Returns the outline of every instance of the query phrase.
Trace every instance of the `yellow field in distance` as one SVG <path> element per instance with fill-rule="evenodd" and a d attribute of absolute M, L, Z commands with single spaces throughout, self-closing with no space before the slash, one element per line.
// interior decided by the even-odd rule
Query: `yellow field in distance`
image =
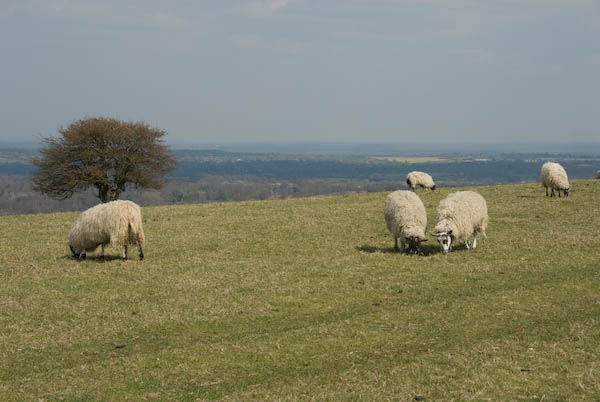
<path fill-rule="evenodd" d="M 395 156 L 393 157 L 375 157 L 374 159 L 378 160 L 382 160 L 391 162 L 408 163 L 417 163 L 438 162 L 447 162 L 449 159 L 444 158 L 429 156 L 417 157 L 413 157 Z"/>

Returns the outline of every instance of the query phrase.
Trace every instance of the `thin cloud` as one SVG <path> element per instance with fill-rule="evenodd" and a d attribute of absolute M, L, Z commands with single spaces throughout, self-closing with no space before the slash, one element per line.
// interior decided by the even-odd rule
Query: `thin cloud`
<path fill-rule="evenodd" d="M 153 26 L 168 29 L 183 29 L 189 25 L 184 17 L 168 11 L 158 3 L 154 4 L 133 1 L 125 2 L 108 1 L 98 2 L 82 0 L 28 0 L 16 1 L 10 0 L 0 6 L 0 15 L 14 15 L 20 12 L 33 17 L 43 18 L 60 19 L 88 20 L 96 22 L 115 23 L 122 25 L 130 25 Z"/>
<path fill-rule="evenodd" d="M 280 38 L 276 39 L 268 39 L 262 36 L 253 34 L 246 34 L 244 35 L 239 35 L 233 39 L 233 43 L 239 48 L 249 50 L 270 51 L 292 55 L 297 55 L 303 52 L 305 48 L 304 42 L 296 40 L 284 39 Z"/>
<path fill-rule="evenodd" d="M 252 17 L 269 17 L 275 15 L 284 8 L 290 4 L 290 0 L 261 0 L 259 1 L 253 1 L 249 3 L 239 6 L 238 9 L 239 13 L 245 16 Z"/>
<path fill-rule="evenodd" d="M 468 64 L 489 65 L 493 64 L 495 62 L 496 56 L 493 52 L 486 49 L 468 49 L 463 52 L 463 56 L 465 60 Z"/>

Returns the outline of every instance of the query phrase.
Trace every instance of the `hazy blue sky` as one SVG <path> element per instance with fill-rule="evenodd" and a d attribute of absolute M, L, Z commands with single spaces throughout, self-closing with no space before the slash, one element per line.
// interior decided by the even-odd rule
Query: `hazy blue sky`
<path fill-rule="evenodd" d="M 143 120 L 168 132 L 168 141 L 268 141 L 272 140 L 371 141 L 525 141 L 573 139 L 579 141 L 600 141 L 600 0 L 204 0 L 108 0 L 0 0 L 0 140 L 36 140 L 41 135 L 55 135 L 57 129 L 85 116 L 107 116 L 127 120 Z"/>

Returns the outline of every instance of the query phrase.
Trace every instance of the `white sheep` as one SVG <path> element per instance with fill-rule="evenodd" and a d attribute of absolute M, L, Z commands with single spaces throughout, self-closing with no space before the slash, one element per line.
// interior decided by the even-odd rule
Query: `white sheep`
<path fill-rule="evenodd" d="M 407 175 L 406 182 L 412 191 L 414 191 L 416 186 L 418 185 L 425 189 L 435 190 L 436 187 L 432 177 L 428 174 L 424 172 L 416 171 L 412 171 Z"/>
<path fill-rule="evenodd" d="M 561 196 L 560 191 L 562 190 L 565 196 L 568 196 L 570 187 L 566 171 L 564 169 L 560 164 L 552 162 L 547 162 L 543 164 L 541 171 L 541 177 L 542 185 L 546 190 L 546 196 L 548 196 L 548 188 L 551 189 L 550 197 L 555 196 L 554 190 L 557 190 L 559 198 Z"/>
<path fill-rule="evenodd" d="M 413 192 L 402 190 L 398 190 L 389 194 L 386 199 L 384 211 L 384 215 L 387 227 L 394 237 L 394 249 L 398 250 L 398 238 L 402 239 L 400 251 L 405 251 L 405 244 L 408 243 L 408 253 L 419 254 L 419 246 L 421 242 L 426 241 L 425 233 L 427 222 L 427 217 L 424 205 L 420 198 Z"/>
<path fill-rule="evenodd" d="M 94 251 L 99 245 L 102 247 L 101 258 L 104 259 L 104 247 L 109 244 L 122 248 L 122 259 L 127 260 L 127 244 L 138 244 L 138 253 L 141 261 L 144 257 L 142 246 L 145 240 L 142 224 L 141 211 L 138 205 L 130 201 L 118 200 L 97 205 L 83 212 L 75 223 L 69 235 L 69 244 L 73 258 L 85 259 L 87 252 Z"/>
<path fill-rule="evenodd" d="M 475 249 L 477 244 L 477 237 L 480 233 L 486 238 L 485 232 L 488 222 L 488 213 L 485 199 L 478 193 L 471 191 L 460 191 L 451 194 L 441 201 L 437 209 L 437 213 L 435 222 L 434 233 L 440 244 L 443 253 L 449 253 L 452 249 L 452 243 L 458 241 L 464 241 L 466 245 L 467 249 Z M 472 238 L 472 245 L 470 241 Z"/>

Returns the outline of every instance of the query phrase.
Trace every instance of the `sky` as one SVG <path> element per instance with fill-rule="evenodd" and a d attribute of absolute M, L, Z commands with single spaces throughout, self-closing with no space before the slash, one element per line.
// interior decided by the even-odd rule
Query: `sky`
<path fill-rule="evenodd" d="M 167 143 L 294 141 L 361 142 L 402 142 L 600 141 L 600 0 L 170 0 L 0 0 L 0 141 L 38 141 L 77 120 L 97 116 L 144 122 L 167 132 Z"/>

